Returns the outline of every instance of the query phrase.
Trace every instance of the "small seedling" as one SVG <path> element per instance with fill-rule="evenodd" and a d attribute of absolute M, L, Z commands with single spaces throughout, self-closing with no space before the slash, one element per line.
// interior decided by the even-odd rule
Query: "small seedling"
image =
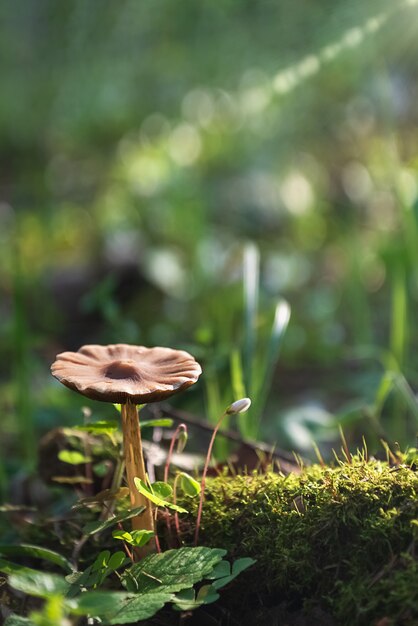
<path fill-rule="evenodd" d="M 244 413 L 251 407 L 251 400 L 248 398 L 243 398 L 236 401 L 227 408 L 219 419 L 214 429 L 209 445 L 201 480 L 201 487 L 200 498 L 197 516 L 194 541 L 194 545 L 197 546 L 202 512 L 206 479 L 208 469 L 212 453 L 213 445 L 218 431 L 224 418 L 228 415 Z"/>

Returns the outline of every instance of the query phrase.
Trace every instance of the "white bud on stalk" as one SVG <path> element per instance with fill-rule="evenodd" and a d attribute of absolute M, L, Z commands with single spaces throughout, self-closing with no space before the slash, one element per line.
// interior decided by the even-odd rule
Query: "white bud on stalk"
<path fill-rule="evenodd" d="M 249 409 L 251 405 L 251 402 L 250 398 L 243 398 L 234 402 L 226 409 L 225 413 L 228 414 L 237 414 L 245 412 Z"/>

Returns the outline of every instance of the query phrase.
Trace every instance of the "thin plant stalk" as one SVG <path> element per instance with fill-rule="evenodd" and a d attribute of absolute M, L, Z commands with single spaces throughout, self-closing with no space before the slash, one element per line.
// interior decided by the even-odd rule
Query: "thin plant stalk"
<path fill-rule="evenodd" d="M 213 431 L 211 439 L 208 448 L 201 480 L 201 487 L 199 504 L 196 522 L 196 526 L 194 540 L 194 545 L 197 546 L 201 519 L 206 481 L 206 477 L 212 453 L 213 445 L 218 431 L 225 416 L 247 412 L 251 405 L 251 400 L 248 398 L 242 398 L 231 404 L 224 412 L 219 419 Z"/>
<path fill-rule="evenodd" d="M 181 434 L 187 438 L 187 428 L 186 424 L 182 423 L 177 426 L 177 427 L 171 439 L 169 450 L 168 452 L 164 470 L 164 482 L 168 482 L 170 465 L 171 465 L 172 455 L 174 450 L 174 446 Z M 172 539 L 170 521 L 168 516 L 166 519 L 166 523 L 169 540 Z M 174 497 L 175 495 L 175 489 L 177 476 L 174 482 Z M 177 522 L 178 524 L 178 514 L 179 513 L 175 512 L 175 520 L 177 517 Z M 177 523 L 175 528 L 177 529 Z M 184 444 L 183 447 L 184 450 Z"/>
<path fill-rule="evenodd" d="M 194 545 L 197 546 L 203 505 L 205 488 L 206 482 L 206 477 L 212 453 L 213 445 L 218 431 L 224 418 L 225 418 L 228 412 L 224 412 L 218 421 L 214 429 L 209 445 L 202 474 L 201 483 L 201 490 L 198 511 L 197 516 L 195 533 L 194 540 Z"/>
<path fill-rule="evenodd" d="M 174 518 L 176 533 L 179 544 L 181 543 L 180 532 L 180 530 L 179 515 L 177 511 L 175 511 Z M 177 484 L 181 474 L 177 474 L 174 481 L 173 488 L 173 503 L 176 504 L 177 502 Z"/>
<path fill-rule="evenodd" d="M 187 428 L 186 424 L 182 423 L 177 426 L 177 427 L 172 437 L 165 465 L 164 472 L 164 482 L 168 482 L 169 474 L 169 469 L 171 464 L 172 456 L 174 450 L 174 446 L 181 432 L 185 433 L 187 438 Z"/>

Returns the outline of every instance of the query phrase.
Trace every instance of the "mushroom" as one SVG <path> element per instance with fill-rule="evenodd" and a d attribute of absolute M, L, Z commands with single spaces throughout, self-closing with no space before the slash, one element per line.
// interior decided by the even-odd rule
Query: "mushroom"
<path fill-rule="evenodd" d="M 148 347 L 123 344 L 105 346 L 87 345 L 82 347 L 76 352 L 65 352 L 58 354 L 51 368 L 51 374 L 66 386 L 91 399 L 121 404 L 121 414 L 123 437 L 123 445 L 127 479 L 132 507 L 144 506 L 145 510 L 143 514 L 132 519 L 132 527 L 136 530 L 154 530 L 154 520 L 150 501 L 137 491 L 134 481 L 136 476 L 146 482 L 146 474 L 142 448 L 140 426 L 137 405 L 159 401 L 183 390 L 195 383 L 201 374 L 201 367 L 188 352 L 164 347 Z M 154 547 L 155 543 L 147 546 L 148 550 Z"/>

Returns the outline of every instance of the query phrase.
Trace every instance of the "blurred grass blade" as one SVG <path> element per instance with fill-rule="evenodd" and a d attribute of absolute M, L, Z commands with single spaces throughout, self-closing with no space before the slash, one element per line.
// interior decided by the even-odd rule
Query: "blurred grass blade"
<path fill-rule="evenodd" d="M 393 275 L 392 286 L 392 313 L 390 343 L 390 350 L 395 357 L 398 363 L 399 369 L 403 369 L 403 365 L 406 357 L 407 335 L 407 298 L 405 274 L 404 269 L 398 264 Z"/>
<path fill-rule="evenodd" d="M 231 354 L 230 364 L 232 387 L 233 395 L 235 401 L 246 396 L 245 384 L 244 379 L 244 375 L 241 356 L 239 350 L 234 349 Z"/>
<path fill-rule="evenodd" d="M 385 371 L 381 379 L 375 396 L 374 407 L 374 413 L 377 419 L 379 419 L 381 415 L 382 410 L 387 398 L 391 391 L 393 387 L 394 373 L 390 371 Z"/>
<path fill-rule="evenodd" d="M 255 405 L 254 412 L 257 417 L 258 424 L 261 419 L 261 414 L 266 402 L 277 364 L 283 340 L 289 323 L 291 311 L 288 303 L 284 300 L 280 300 L 276 306 L 273 324 L 271 332 L 265 352 L 264 362 L 261 367 L 257 368 L 258 376 L 256 381 L 257 385 L 255 392 Z M 257 435 L 256 431 L 253 436 Z"/>
<path fill-rule="evenodd" d="M 258 301 L 259 297 L 259 274 L 260 256 L 258 248 L 253 244 L 248 244 L 244 250 L 243 269 L 244 312 L 244 364 L 245 384 L 248 395 L 252 396 L 253 386 L 253 372 L 255 356 L 257 336 Z"/>
<path fill-rule="evenodd" d="M 416 423 L 418 424 L 418 404 L 417 399 L 414 393 L 406 379 L 402 374 L 396 374 L 394 377 L 394 384 L 401 397 L 410 410 L 414 418 Z"/>

